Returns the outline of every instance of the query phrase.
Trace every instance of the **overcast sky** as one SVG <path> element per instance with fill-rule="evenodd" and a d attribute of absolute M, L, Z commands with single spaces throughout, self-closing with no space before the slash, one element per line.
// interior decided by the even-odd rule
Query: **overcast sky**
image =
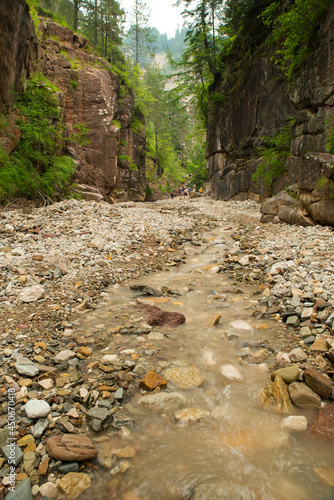
<path fill-rule="evenodd" d="M 181 15 L 183 8 L 181 7 L 172 7 L 176 0 L 143 0 L 151 10 L 150 25 L 157 28 L 160 33 L 167 33 L 169 37 L 174 35 L 178 25 L 181 28 L 183 24 L 183 19 Z M 132 10 L 134 4 L 134 0 L 119 0 L 122 7 L 127 13 Z"/>

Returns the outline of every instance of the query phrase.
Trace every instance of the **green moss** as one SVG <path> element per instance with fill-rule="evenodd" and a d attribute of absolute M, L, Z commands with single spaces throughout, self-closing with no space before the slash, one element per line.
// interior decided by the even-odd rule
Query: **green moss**
<path fill-rule="evenodd" d="M 263 137 L 262 139 L 265 145 L 262 147 L 258 148 L 258 153 L 261 160 L 256 171 L 253 175 L 252 179 L 256 187 L 261 183 L 269 188 L 277 178 L 279 178 L 285 171 L 286 161 L 290 153 L 291 139 L 292 139 L 291 130 L 295 123 L 292 119 L 289 118 L 286 124 L 282 127 L 280 129 L 279 133 L 274 136 Z"/>

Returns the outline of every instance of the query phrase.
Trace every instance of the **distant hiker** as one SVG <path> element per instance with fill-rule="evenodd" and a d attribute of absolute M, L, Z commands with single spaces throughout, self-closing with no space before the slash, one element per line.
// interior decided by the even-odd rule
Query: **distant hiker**
<path fill-rule="evenodd" d="M 194 184 L 193 187 L 193 191 L 196 192 L 196 184 Z"/>
<path fill-rule="evenodd" d="M 184 196 L 187 196 L 188 194 L 188 189 L 185 189 L 184 192 Z"/>
<path fill-rule="evenodd" d="M 174 193 L 172 188 L 171 193 L 171 197 L 173 200 L 174 196 Z"/>
<path fill-rule="evenodd" d="M 199 189 L 199 193 L 202 193 L 203 192 L 203 188 L 202 187 Z"/>

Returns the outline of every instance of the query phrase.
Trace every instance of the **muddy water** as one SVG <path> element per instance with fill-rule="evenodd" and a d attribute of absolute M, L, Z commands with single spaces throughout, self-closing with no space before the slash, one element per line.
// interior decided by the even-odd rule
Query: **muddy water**
<path fill-rule="evenodd" d="M 140 374 L 153 369 L 163 375 L 168 367 L 197 366 L 205 380 L 200 386 L 183 389 L 169 382 L 167 390 L 156 394 L 150 399 L 139 390 L 137 377 L 134 397 L 125 397 L 121 411 L 133 420 L 133 425 L 122 431 L 108 430 L 99 433 L 96 445 L 112 470 L 99 473 L 93 487 L 95 499 L 154 500 L 158 499 L 231 500 L 320 500 L 334 498 L 333 489 L 323 483 L 314 471 L 318 468 L 334 466 L 333 445 L 311 441 L 304 435 L 289 432 L 281 428 L 282 415 L 263 410 L 259 402 L 259 393 L 270 380 L 268 365 L 272 364 L 277 351 L 284 347 L 281 326 L 277 321 L 256 319 L 261 311 L 254 287 L 238 286 L 225 275 L 212 273 L 210 268 L 226 249 L 225 243 L 231 244 L 228 232 L 217 231 L 211 235 L 210 243 L 197 247 L 186 244 L 186 263 L 140 280 L 140 283 L 159 288 L 164 286 L 179 292 L 181 296 L 170 296 L 168 302 L 155 304 L 165 310 L 183 312 L 187 323 L 174 327 L 154 327 L 153 332 L 161 335 L 109 335 L 109 344 L 103 349 L 94 353 L 96 360 L 106 353 L 124 353 L 139 358 L 135 371 Z M 135 307 L 138 294 L 129 288 L 135 282 L 111 288 L 104 298 L 104 305 L 80 321 L 80 332 L 93 333 L 97 343 L 104 338 L 104 331 L 145 317 L 142 310 Z M 175 421 L 175 413 L 184 408 L 204 410 L 201 420 L 190 424 Z M 222 375 L 220 368 L 227 364 L 235 366 L 239 371 L 241 380 L 230 382 Z M 137 453 L 133 459 L 115 460 L 115 450 L 133 446 Z M 222 314 L 219 323 L 210 328 L 210 321 L 217 313 Z M 311 421 L 314 415 L 295 408 L 294 415 L 303 414 Z"/>

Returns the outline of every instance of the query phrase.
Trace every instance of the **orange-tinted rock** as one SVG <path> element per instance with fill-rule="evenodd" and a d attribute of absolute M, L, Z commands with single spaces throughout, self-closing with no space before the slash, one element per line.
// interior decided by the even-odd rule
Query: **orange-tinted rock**
<path fill-rule="evenodd" d="M 167 385 L 167 381 L 162 377 L 160 375 L 153 371 L 149 371 L 143 379 L 141 381 L 139 385 L 148 390 L 153 390 L 157 388 L 158 387 L 166 387 Z"/>
<path fill-rule="evenodd" d="M 97 451 L 92 440 L 85 436 L 77 434 L 60 434 L 49 438 L 46 442 L 46 449 L 48 454 L 53 458 L 57 460 L 68 461 L 68 462 L 77 461 L 75 462 L 81 461 L 94 460 L 97 456 Z"/>
<path fill-rule="evenodd" d="M 323 438 L 329 440 L 334 441 L 334 405 L 329 405 L 325 407 L 320 409 L 319 409 L 315 420 L 309 429 L 308 434 L 309 436 Z"/>
<path fill-rule="evenodd" d="M 44 476 L 47 475 L 50 458 L 48 457 L 41 462 L 39 466 L 38 471 L 39 474 Z"/>
<path fill-rule="evenodd" d="M 277 375 L 273 383 L 269 383 L 264 389 L 260 395 L 260 399 L 262 404 L 264 408 L 271 409 L 279 412 L 288 413 L 292 412 L 292 404 L 289 395 L 288 391 L 287 386 L 281 377 Z"/>

